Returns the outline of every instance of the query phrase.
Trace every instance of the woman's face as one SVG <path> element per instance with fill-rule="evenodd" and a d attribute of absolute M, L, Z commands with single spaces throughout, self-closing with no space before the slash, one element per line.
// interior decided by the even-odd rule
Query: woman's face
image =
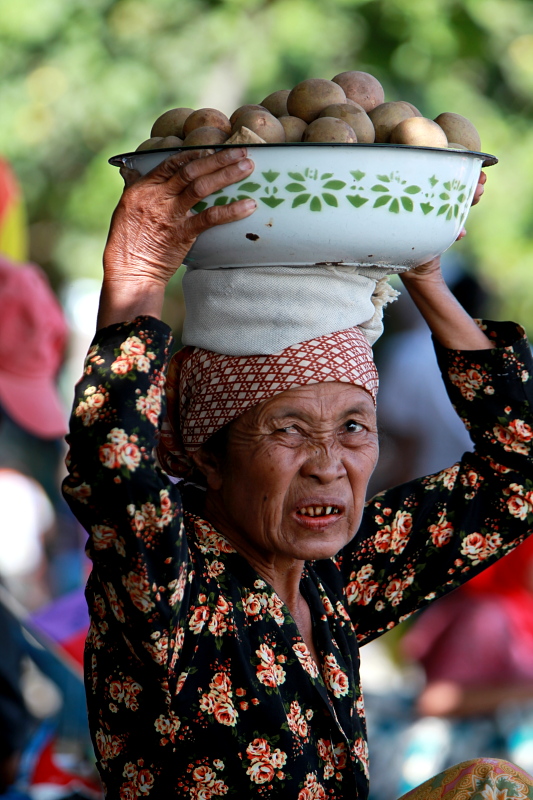
<path fill-rule="evenodd" d="M 310 560 L 331 557 L 350 541 L 359 527 L 364 504 L 367 485 L 377 461 L 378 443 L 375 408 L 371 396 L 363 389 L 346 383 L 330 382 L 291 389 L 251 409 L 230 425 L 227 452 L 222 464 L 215 460 L 207 470 L 209 514 L 215 524 L 249 560 L 269 564 L 289 560 Z"/>

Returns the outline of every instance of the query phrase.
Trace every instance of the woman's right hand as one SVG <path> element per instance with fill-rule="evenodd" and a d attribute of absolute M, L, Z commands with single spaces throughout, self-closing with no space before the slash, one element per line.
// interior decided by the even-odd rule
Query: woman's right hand
<path fill-rule="evenodd" d="M 246 149 L 233 148 L 207 153 L 199 150 L 179 153 L 169 158 L 142 178 L 135 170 L 121 169 L 126 184 L 122 197 L 114 213 L 104 256 L 105 279 L 118 275 L 121 280 L 139 277 L 167 283 L 182 262 L 199 234 L 211 227 L 247 217 L 256 209 L 255 201 L 244 200 L 223 206 L 213 206 L 197 214 L 190 210 L 208 195 L 243 179 L 253 171 L 254 165 L 246 156 Z"/>
<path fill-rule="evenodd" d="M 98 321 L 98 328 L 143 314 L 160 316 L 165 287 L 181 264 L 199 234 L 212 227 L 245 218 L 254 212 L 256 205 L 255 201 L 247 199 L 221 206 L 212 206 L 198 213 L 191 211 L 195 205 L 209 195 L 248 176 L 254 169 L 253 162 L 249 160 L 245 149 L 237 147 L 216 152 L 199 150 L 179 153 L 169 158 L 142 178 L 138 172 L 125 168 L 121 170 L 126 185 L 120 201 L 113 215 L 104 255 L 104 279 Z"/>

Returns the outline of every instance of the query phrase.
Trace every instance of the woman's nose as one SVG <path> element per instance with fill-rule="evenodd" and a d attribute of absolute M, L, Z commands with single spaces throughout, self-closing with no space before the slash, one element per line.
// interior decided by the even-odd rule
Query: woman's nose
<path fill-rule="evenodd" d="M 305 477 L 312 477 L 322 483 L 329 483 L 347 474 L 341 456 L 341 450 L 335 441 L 330 443 L 311 444 L 308 456 L 301 468 L 301 474 Z"/>

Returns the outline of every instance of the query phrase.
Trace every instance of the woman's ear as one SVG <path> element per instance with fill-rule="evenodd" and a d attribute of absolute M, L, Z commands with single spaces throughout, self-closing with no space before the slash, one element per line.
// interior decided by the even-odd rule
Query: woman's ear
<path fill-rule="evenodd" d="M 201 448 L 191 455 L 191 457 L 196 467 L 205 477 L 208 488 L 217 491 L 222 487 L 222 466 L 220 460 L 213 453 Z"/>

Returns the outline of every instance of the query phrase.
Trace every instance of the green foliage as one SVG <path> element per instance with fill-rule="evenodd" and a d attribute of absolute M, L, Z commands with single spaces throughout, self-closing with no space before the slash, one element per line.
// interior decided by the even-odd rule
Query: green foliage
<path fill-rule="evenodd" d="M 358 68 L 374 73 L 384 84 L 387 99 L 408 99 L 430 118 L 447 109 L 468 116 L 480 130 L 484 150 L 496 154 L 502 162 L 490 170 L 486 197 L 468 218 L 469 237 L 456 247 L 474 259 L 503 300 L 504 312 L 526 321 L 533 312 L 533 292 L 523 291 L 531 282 L 533 213 L 533 125 L 533 4 L 528 0 L 261 0 L 70 0 L 0 0 L 0 152 L 11 160 L 23 184 L 32 226 L 33 256 L 53 274 L 96 277 L 109 219 L 122 187 L 118 171 L 105 163 L 111 155 L 132 150 L 149 135 L 152 122 L 166 109 L 176 106 L 215 106 L 228 113 L 243 102 L 258 102 L 275 89 L 288 88 L 306 77 L 330 77 L 343 70 Z"/>

